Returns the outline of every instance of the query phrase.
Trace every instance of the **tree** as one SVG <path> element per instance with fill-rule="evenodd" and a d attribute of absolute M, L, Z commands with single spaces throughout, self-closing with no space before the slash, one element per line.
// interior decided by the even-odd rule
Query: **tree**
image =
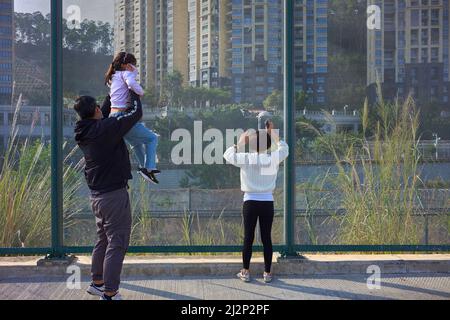
<path fill-rule="evenodd" d="M 445 140 L 450 140 L 450 118 L 446 118 L 441 116 L 441 112 L 443 109 L 439 107 L 436 103 L 431 103 L 427 105 L 423 105 L 420 109 L 420 122 L 419 133 L 422 140 L 430 140 L 434 139 L 433 134 L 434 133 L 438 134 L 438 136 Z"/>
<path fill-rule="evenodd" d="M 222 89 L 216 88 L 210 88 L 212 89 L 207 89 L 208 100 L 209 100 L 211 106 L 214 106 L 226 104 L 230 102 L 231 100 L 231 93 L 228 91 Z"/>
<path fill-rule="evenodd" d="M 284 106 L 284 99 L 283 92 L 279 91 L 280 90 L 276 90 L 272 92 L 272 94 L 267 97 L 263 103 L 265 109 L 269 109 L 274 108 L 279 110 L 283 110 Z M 304 91 L 297 91 L 295 95 L 295 107 L 297 111 L 301 111 L 307 107 L 314 107 L 312 106 L 308 106 L 307 103 L 308 96 L 307 95 Z"/>
<path fill-rule="evenodd" d="M 329 105 L 335 107 L 349 105 L 356 108 L 362 108 L 366 96 L 367 66 L 367 52 L 366 48 L 367 44 L 366 11 L 366 1 L 354 0 L 340 1 L 342 0 L 329 0 L 329 7 L 330 14 L 328 24 L 328 56 L 327 99 Z"/>
<path fill-rule="evenodd" d="M 197 105 L 198 97 L 198 91 L 196 87 L 188 86 L 183 90 L 182 97 L 182 102 L 183 106 L 188 107 L 194 107 L 194 109 Z"/>
<path fill-rule="evenodd" d="M 328 91 L 329 103 L 334 107 L 341 107 L 348 105 L 357 109 L 362 109 L 366 95 L 366 60 L 365 55 L 346 52 L 342 52 L 340 53 L 335 53 L 329 57 L 330 73 L 328 80 Z"/>
<path fill-rule="evenodd" d="M 39 44 L 49 46 L 50 44 L 50 19 L 49 15 L 45 16 L 40 12 L 35 12 L 33 13 L 15 13 L 14 22 L 15 23 L 16 41 L 24 43 L 30 43 L 35 45 Z"/>
<path fill-rule="evenodd" d="M 297 140 L 296 147 L 297 145 L 296 152 L 296 159 L 306 159 L 312 152 L 311 150 L 315 140 L 318 136 L 318 135 L 323 133 L 321 129 L 322 125 L 319 122 L 305 118 L 306 117 L 302 116 L 296 119 L 296 142 Z"/>
<path fill-rule="evenodd" d="M 148 86 L 145 91 L 145 92 L 144 96 L 142 100 L 143 104 L 144 104 L 151 108 L 157 108 L 159 103 L 158 94 L 157 96 L 156 89 L 152 86 Z"/>
<path fill-rule="evenodd" d="M 180 99 L 182 95 L 183 75 L 176 69 L 174 72 L 167 74 L 163 82 L 163 90 L 165 94 L 167 94 L 169 101 L 169 105 L 175 107 L 180 105 Z"/>
<path fill-rule="evenodd" d="M 113 29 L 109 22 L 105 23 L 99 22 L 97 26 L 99 43 L 100 43 L 99 53 L 107 55 L 113 55 L 113 49 L 112 45 L 113 41 Z"/>
<path fill-rule="evenodd" d="M 297 111 L 304 110 L 307 106 L 307 101 L 308 97 L 305 91 L 297 91 L 296 94 L 296 109 Z"/>
<path fill-rule="evenodd" d="M 272 109 L 270 108 L 279 109 L 277 110 L 283 109 L 283 96 L 282 92 L 278 90 L 275 90 L 264 100 L 263 105 L 265 109 Z"/>
<path fill-rule="evenodd" d="M 85 19 L 81 23 L 79 28 L 69 28 L 67 21 L 64 18 L 63 23 L 63 43 L 64 47 L 70 50 L 75 50 L 85 52 L 100 53 L 106 55 L 113 55 L 113 31 L 112 27 L 109 23 L 97 22 Z M 32 13 L 15 13 L 14 19 L 15 23 L 16 39 L 17 42 L 43 46 L 50 46 L 51 34 L 51 21 L 49 13 L 45 16 L 40 12 Z"/>

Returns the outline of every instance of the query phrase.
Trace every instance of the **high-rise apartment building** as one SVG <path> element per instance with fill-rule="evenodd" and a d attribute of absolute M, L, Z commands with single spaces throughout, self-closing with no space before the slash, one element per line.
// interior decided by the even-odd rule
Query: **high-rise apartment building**
<path fill-rule="evenodd" d="M 0 0 L 0 104 L 10 104 L 13 91 L 13 75 L 14 53 L 14 28 L 13 24 L 14 0 Z"/>
<path fill-rule="evenodd" d="M 177 71 L 181 73 L 186 84 L 189 82 L 189 56 L 188 43 L 189 25 L 188 0 L 148 0 L 149 22 L 147 32 L 151 34 L 147 54 L 147 60 L 149 65 L 153 64 L 152 69 L 148 74 L 149 82 L 157 88 L 161 88 L 166 75 Z"/>
<path fill-rule="evenodd" d="M 326 87 L 328 68 L 328 0 L 295 0 L 295 14 L 294 23 L 295 27 L 294 34 L 294 46 L 295 90 L 304 92 L 307 96 L 307 102 L 311 105 L 324 105 L 326 102 Z"/>
<path fill-rule="evenodd" d="M 188 37 L 188 0 L 116 0 L 115 7 L 115 52 L 126 51 L 136 55 L 141 83 L 145 86 L 153 86 L 160 89 L 164 79 L 168 73 L 179 71 L 183 76 L 185 82 L 189 82 Z"/>
<path fill-rule="evenodd" d="M 134 54 L 137 60 L 137 67 L 139 71 L 139 80 L 142 85 L 146 87 L 147 81 L 147 57 L 146 53 L 147 49 L 147 0 L 135 0 L 131 1 L 127 0 L 115 0 L 115 7 L 114 40 L 114 49 L 115 53 L 122 52 L 128 52 Z"/>
<path fill-rule="evenodd" d="M 144 1 L 118 0 L 116 6 L 116 21 L 118 32 L 116 36 L 116 48 L 132 52 L 140 49 L 139 59 L 141 74 L 145 76 L 145 83 L 160 89 L 166 75 L 176 70 L 182 73 L 186 85 L 229 88 L 236 103 L 249 102 L 259 105 L 275 90 L 281 90 L 283 81 L 283 0 L 150 0 Z M 326 104 L 326 80 L 328 68 L 327 52 L 327 18 L 328 0 L 295 0 L 295 89 L 306 93 L 310 104 Z"/>
<path fill-rule="evenodd" d="M 283 0 L 263 0 L 259 1 L 245 0 L 225 0 L 220 8 L 221 28 L 225 28 L 230 42 L 220 41 L 220 53 L 224 55 L 224 59 L 219 60 L 224 65 L 219 67 L 220 72 L 230 78 L 235 102 L 251 102 L 257 104 L 261 104 L 267 96 L 277 89 L 282 89 L 283 43 Z M 294 55 L 295 63 L 295 89 L 306 93 L 310 104 L 324 104 L 326 100 L 326 79 L 328 70 L 327 47 L 327 34 L 328 0 L 295 0 L 295 27 L 295 51 Z"/>
<path fill-rule="evenodd" d="M 219 14 L 220 4 L 220 0 L 189 0 L 189 81 L 192 86 L 217 87 L 220 85 L 219 69 L 219 62 L 220 56 L 219 45 L 220 37 L 226 35 L 220 33 L 221 29 L 219 24 L 220 18 Z"/>
<path fill-rule="evenodd" d="M 405 97 L 410 94 L 418 101 L 419 105 L 433 103 L 448 106 L 450 86 L 449 79 L 449 0 L 369 0 L 369 4 L 377 5 L 381 11 L 381 29 L 368 30 L 368 85 L 373 87 L 378 81 L 382 84 L 385 97 L 389 98 L 400 97 Z"/>
<path fill-rule="evenodd" d="M 236 103 L 249 102 L 261 104 L 268 95 L 275 90 L 281 88 L 282 80 L 282 61 L 283 57 L 282 50 L 283 43 L 282 34 L 282 26 L 283 16 L 281 0 L 262 0 L 257 2 L 250 0 L 222 0 L 221 10 L 225 10 L 220 15 L 222 21 L 220 25 L 228 35 L 229 43 L 221 43 L 220 53 L 225 55 L 224 60 L 227 71 L 221 68 L 230 79 L 233 98 Z"/>

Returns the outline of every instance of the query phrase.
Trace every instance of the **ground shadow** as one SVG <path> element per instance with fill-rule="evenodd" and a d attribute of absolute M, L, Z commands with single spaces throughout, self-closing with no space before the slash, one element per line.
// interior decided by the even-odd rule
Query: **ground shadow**
<path fill-rule="evenodd" d="M 150 288 L 133 284 L 132 284 L 128 282 L 124 282 L 121 284 L 121 288 L 131 291 L 138 292 L 148 295 L 153 296 L 155 296 L 167 299 L 174 300 L 201 300 L 201 299 L 189 296 L 179 294 L 171 292 L 159 290 L 158 289 Z"/>
<path fill-rule="evenodd" d="M 374 295 L 370 295 L 357 293 L 353 293 L 339 290 L 334 290 L 322 288 L 317 288 L 301 285 L 297 285 L 289 284 L 280 279 L 276 279 L 270 284 L 261 283 L 257 281 L 253 281 L 252 284 L 265 287 L 270 286 L 280 289 L 293 291 L 298 293 L 329 297 L 342 299 L 375 300 L 391 300 L 393 299 Z M 219 286 L 228 287 L 220 284 L 214 284 Z M 243 291 L 241 289 L 237 288 L 232 289 Z"/>

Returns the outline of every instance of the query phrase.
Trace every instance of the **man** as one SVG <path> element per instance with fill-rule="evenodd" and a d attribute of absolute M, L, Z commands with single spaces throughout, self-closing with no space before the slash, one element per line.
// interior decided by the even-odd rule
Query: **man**
<path fill-rule="evenodd" d="M 92 282 L 87 292 L 91 294 L 100 296 L 102 300 L 121 300 L 120 294 L 118 293 L 123 262 L 129 244 L 132 220 L 130 203 L 127 189 L 128 181 L 132 178 L 129 154 L 123 138 L 128 132 L 142 117 L 142 107 L 140 99 L 135 93 L 130 91 L 130 108 L 124 116 L 108 118 L 110 105 L 109 96 L 105 101 L 101 109 L 95 99 L 88 96 L 84 96 L 77 99 L 74 108 L 81 120 L 76 124 L 75 133 L 75 139 L 84 154 L 85 160 L 85 177 L 91 192 L 91 205 L 96 218 L 98 240 L 93 251 L 92 262 Z"/>

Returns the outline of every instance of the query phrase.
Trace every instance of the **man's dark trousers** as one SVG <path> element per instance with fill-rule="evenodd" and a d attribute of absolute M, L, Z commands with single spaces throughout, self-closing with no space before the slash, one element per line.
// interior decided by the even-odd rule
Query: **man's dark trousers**
<path fill-rule="evenodd" d="M 130 239 L 132 219 L 129 196 L 126 187 L 112 192 L 91 196 L 91 205 L 96 218 L 98 241 L 93 251 L 92 264 L 92 276 L 94 281 L 104 281 L 105 285 L 105 290 L 109 292 L 116 292 L 119 288 L 123 261 L 129 245 Z"/>

